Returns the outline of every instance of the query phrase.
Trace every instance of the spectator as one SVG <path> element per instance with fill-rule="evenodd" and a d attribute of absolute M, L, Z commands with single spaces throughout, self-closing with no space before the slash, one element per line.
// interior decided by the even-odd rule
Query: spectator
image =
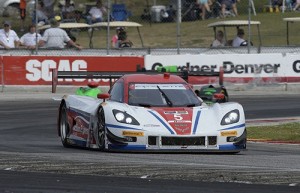
<path fill-rule="evenodd" d="M 74 18 L 75 12 L 75 8 L 74 4 L 71 3 L 71 0 L 65 0 L 65 3 L 61 5 L 61 9 L 62 17 L 65 19 L 69 19 Z"/>
<path fill-rule="evenodd" d="M 201 13 L 202 20 L 205 20 L 206 18 L 206 12 L 211 13 L 210 6 L 212 3 L 210 0 L 197 0 L 197 1 L 199 5 L 199 7 L 201 10 L 202 15 Z"/>
<path fill-rule="evenodd" d="M 171 22 L 175 21 L 176 17 L 176 10 L 172 7 L 174 6 L 170 5 L 169 6 L 167 9 L 167 14 L 168 12 L 170 22 Z"/>
<path fill-rule="evenodd" d="M 128 39 L 127 34 L 125 31 L 120 31 L 119 35 L 118 36 L 118 40 L 119 48 L 121 48 L 132 47 L 133 45 L 133 43 Z"/>
<path fill-rule="evenodd" d="M 61 12 L 62 12 L 62 16 L 64 20 L 67 19 L 67 20 L 74 19 L 75 17 L 76 22 L 79 22 L 81 17 L 81 12 L 77 10 L 75 10 L 75 6 L 73 1 L 69 0 L 65 0 L 65 3 L 64 4 L 60 4 Z"/>
<path fill-rule="evenodd" d="M 161 9 L 160 13 L 161 21 L 162 22 L 173 22 L 174 19 L 172 17 L 169 13 L 169 11 L 164 9 Z"/>
<path fill-rule="evenodd" d="M 295 0 L 285 0 L 285 9 L 288 10 L 292 11 L 293 10 L 292 6 L 293 8 L 293 1 Z"/>
<path fill-rule="evenodd" d="M 86 18 L 88 24 L 91 24 L 101 22 L 103 21 L 103 15 L 108 12 L 107 11 L 105 7 L 103 5 L 101 0 L 97 1 L 96 5 L 91 8 L 89 12 L 89 14 Z"/>
<path fill-rule="evenodd" d="M 169 16 L 169 15 L 167 11 L 163 9 L 162 8 L 160 12 L 161 22 L 168 22 L 169 18 L 168 20 Z"/>
<path fill-rule="evenodd" d="M 11 29 L 11 23 L 8 21 L 4 21 L 3 25 L 4 27 L 4 29 L 1 29 L 0 32 L 0 48 L 11 49 L 11 48 L 15 48 L 19 47 L 19 42 L 20 40 L 18 36 L 15 31 Z"/>
<path fill-rule="evenodd" d="M 224 35 L 223 31 L 219 30 L 218 32 L 217 30 L 216 38 L 213 42 L 211 46 L 212 47 L 224 47 L 226 43 L 224 39 Z"/>
<path fill-rule="evenodd" d="M 223 0 L 211 0 L 212 3 L 211 8 L 212 14 L 211 12 L 212 16 L 212 17 L 216 18 L 220 18 L 218 17 L 222 16 L 221 11 L 221 1 Z"/>
<path fill-rule="evenodd" d="M 244 45 L 246 41 L 244 38 L 244 30 L 242 29 L 238 29 L 237 34 L 237 36 L 233 39 L 232 46 L 234 47 L 238 47 Z"/>
<path fill-rule="evenodd" d="M 277 7 L 278 8 L 282 6 L 282 0 L 272 0 L 272 7 L 275 8 Z"/>
<path fill-rule="evenodd" d="M 23 33 L 25 24 L 26 12 L 26 0 L 20 0 L 20 4 L 19 7 L 20 11 L 21 27 L 20 31 L 22 31 Z"/>
<path fill-rule="evenodd" d="M 37 23 L 39 25 L 43 25 L 48 23 L 48 18 L 45 13 L 43 9 L 44 7 L 44 3 L 42 1 L 38 1 L 37 9 L 36 10 L 34 15 L 33 13 L 32 23 Z"/>
<path fill-rule="evenodd" d="M 222 0 L 221 3 L 222 17 L 225 17 L 226 13 L 226 9 L 232 9 L 235 16 L 238 16 L 237 5 L 236 7 L 237 2 L 241 1 L 239 0 Z"/>
<path fill-rule="evenodd" d="M 20 38 L 20 42 L 21 46 L 24 46 L 29 49 L 35 49 L 37 44 L 40 40 L 41 39 L 41 35 L 40 34 L 36 32 L 36 27 L 35 25 L 31 25 L 30 24 L 28 33 L 25 34 Z"/>
<path fill-rule="evenodd" d="M 124 31 L 124 28 L 122 27 L 117 27 L 116 30 L 116 34 L 112 37 L 111 42 L 112 47 L 115 48 L 119 48 L 118 41 L 118 36 L 121 31 Z"/>
<path fill-rule="evenodd" d="M 50 22 L 51 28 L 47 29 L 44 33 L 43 36 L 39 42 L 39 46 L 44 46 L 47 48 L 60 48 L 60 49 L 64 48 L 66 43 L 78 49 L 82 49 L 82 47 L 81 46 L 74 43 L 67 34 L 66 31 L 60 28 L 59 29 L 60 21 L 58 18 L 59 16 L 56 17 L 51 19 Z"/>
<path fill-rule="evenodd" d="M 151 20 L 151 15 L 149 11 L 149 9 L 144 9 L 143 12 L 142 16 L 141 14 L 141 19 L 144 20 Z"/>
<path fill-rule="evenodd" d="M 56 3 L 57 0 L 43 0 L 44 6 L 44 11 L 47 17 L 49 18 L 53 18 L 55 16 L 54 11 L 54 7 Z"/>
<path fill-rule="evenodd" d="M 296 3 L 295 7 L 292 9 L 295 11 L 297 11 L 300 6 L 300 0 L 297 0 Z"/>

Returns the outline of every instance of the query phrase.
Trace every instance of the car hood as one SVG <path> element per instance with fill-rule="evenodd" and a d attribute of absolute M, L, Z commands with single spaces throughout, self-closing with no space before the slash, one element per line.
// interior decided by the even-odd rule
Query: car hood
<path fill-rule="evenodd" d="M 175 130 L 177 134 L 182 135 L 186 135 L 191 133 L 192 125 L 193 113 L 193 109 L 191 108 L 180 107 L 176 108 L 150 108 L 153 110 L 157 112 L 164 120 L 160 121 L 162 122 L 163 121 L 167 123 Z M 149 112 L 154 116 L 155 116 L 160 120 L 158 116 L 154 113 L 150 111 Z"/>

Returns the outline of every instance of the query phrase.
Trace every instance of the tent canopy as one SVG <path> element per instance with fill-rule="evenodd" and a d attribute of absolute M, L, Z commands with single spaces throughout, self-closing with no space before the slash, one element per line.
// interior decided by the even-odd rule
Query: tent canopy
<path fill-rule="evenodd" d="M 286 33 L 287 45 L 289 45 L 289 23 L 300 22 L 300 17 L 292 17 L 288 18 L 282 18 L 284 19 L 282 20 L 287 22 L 286 27 Z"/>

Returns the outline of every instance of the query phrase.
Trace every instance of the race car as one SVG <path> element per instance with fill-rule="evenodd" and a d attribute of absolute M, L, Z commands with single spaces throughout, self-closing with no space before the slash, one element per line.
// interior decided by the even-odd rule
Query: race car
<path fill-rule="evenodd" d="M 189 84 L 179 76 L 166 73 L 158 74 L 128 74 L 121 77 L 115 82 L 108 93 L 100 93 L 95 97 L 80 95 L 65 95 L 62 99 L 59 107 L 57 132 L 64 147 L 77 146 L 107 151 L 164 152 L 225 152 L 236 153 L 246 149 L 247 135 L 246 131 L 244 111 L 242 106 L 236 102 L 216 103 L 209 105 L 205 104 L 200 97 L 195 94 Z M 224 98 L 224 95 L 217 93 L 215 97 L 220 99 Z"/>
<path fill-rule="evenodd" d="M 200 90 L 195 90 L 195 92 L 206 104 L 210 105 L 216 103 L 221 103 L 228 102 L 229 100 L 229 98 L 227 90 L 223 85 L 218 86 L 210 85 L 204 85 L 206 86 L 202 86 Z M 220 99 L 213 96 L 216 96 L 216 93 L 219 93 L 224 95 L 224 97 Z"/>

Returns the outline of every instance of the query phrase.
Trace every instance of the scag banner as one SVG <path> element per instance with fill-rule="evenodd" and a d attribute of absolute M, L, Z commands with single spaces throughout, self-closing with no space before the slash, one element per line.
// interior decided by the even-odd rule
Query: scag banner
<path fill-rule="evenodd" d="M 2 66 L 0 69 L 2 81 L 4 82 L 4 85 L 52 85 L 52 70 L 56 69 L 59 71 L 136 71 L 137 65 L 144 66 L 144 57 L 105 57 L 95 56 L 91 57 L 87 56 L 87 57 L 82 56 L 78 57 L 74 56 L 64 56 L 66 57 L 58 56 L 2 56 Z M 83 85 L 87 84 L 87 81 L 91 81 L 93 80 L 67 79 L 60 79 L 58 84 L 65 85 Z M 103 79 L 96 79 L 95 81 L 100 82 L 101 85 L 104 85 L 109 82 L 109 80 Z"/>
<path fill-rule="evenodd" d="M 288 80 L 291 81 L 300 81 L 299 75 L 300 67 L 300 57 L 293 55 L 294 56 L 288 55 L 284 56 L 279 53 L 274 54 L 228 54 L 206 55 L 202 54 L 198 55 L 179 55 L 157 56 L 149 55 L 145 56 L 145 68 L 149 70 L 154 70 L 158 67 L 163 66 L 171 66 L 175 65 L 179 71 L 185 70 L 186 69 L 190 71 L 206 71 L 217 72 L 221 66 L 224 70 L 224 81 L 231 82 L 245 83 L 254 80 L 267 81 L 284 82 Z"/>

